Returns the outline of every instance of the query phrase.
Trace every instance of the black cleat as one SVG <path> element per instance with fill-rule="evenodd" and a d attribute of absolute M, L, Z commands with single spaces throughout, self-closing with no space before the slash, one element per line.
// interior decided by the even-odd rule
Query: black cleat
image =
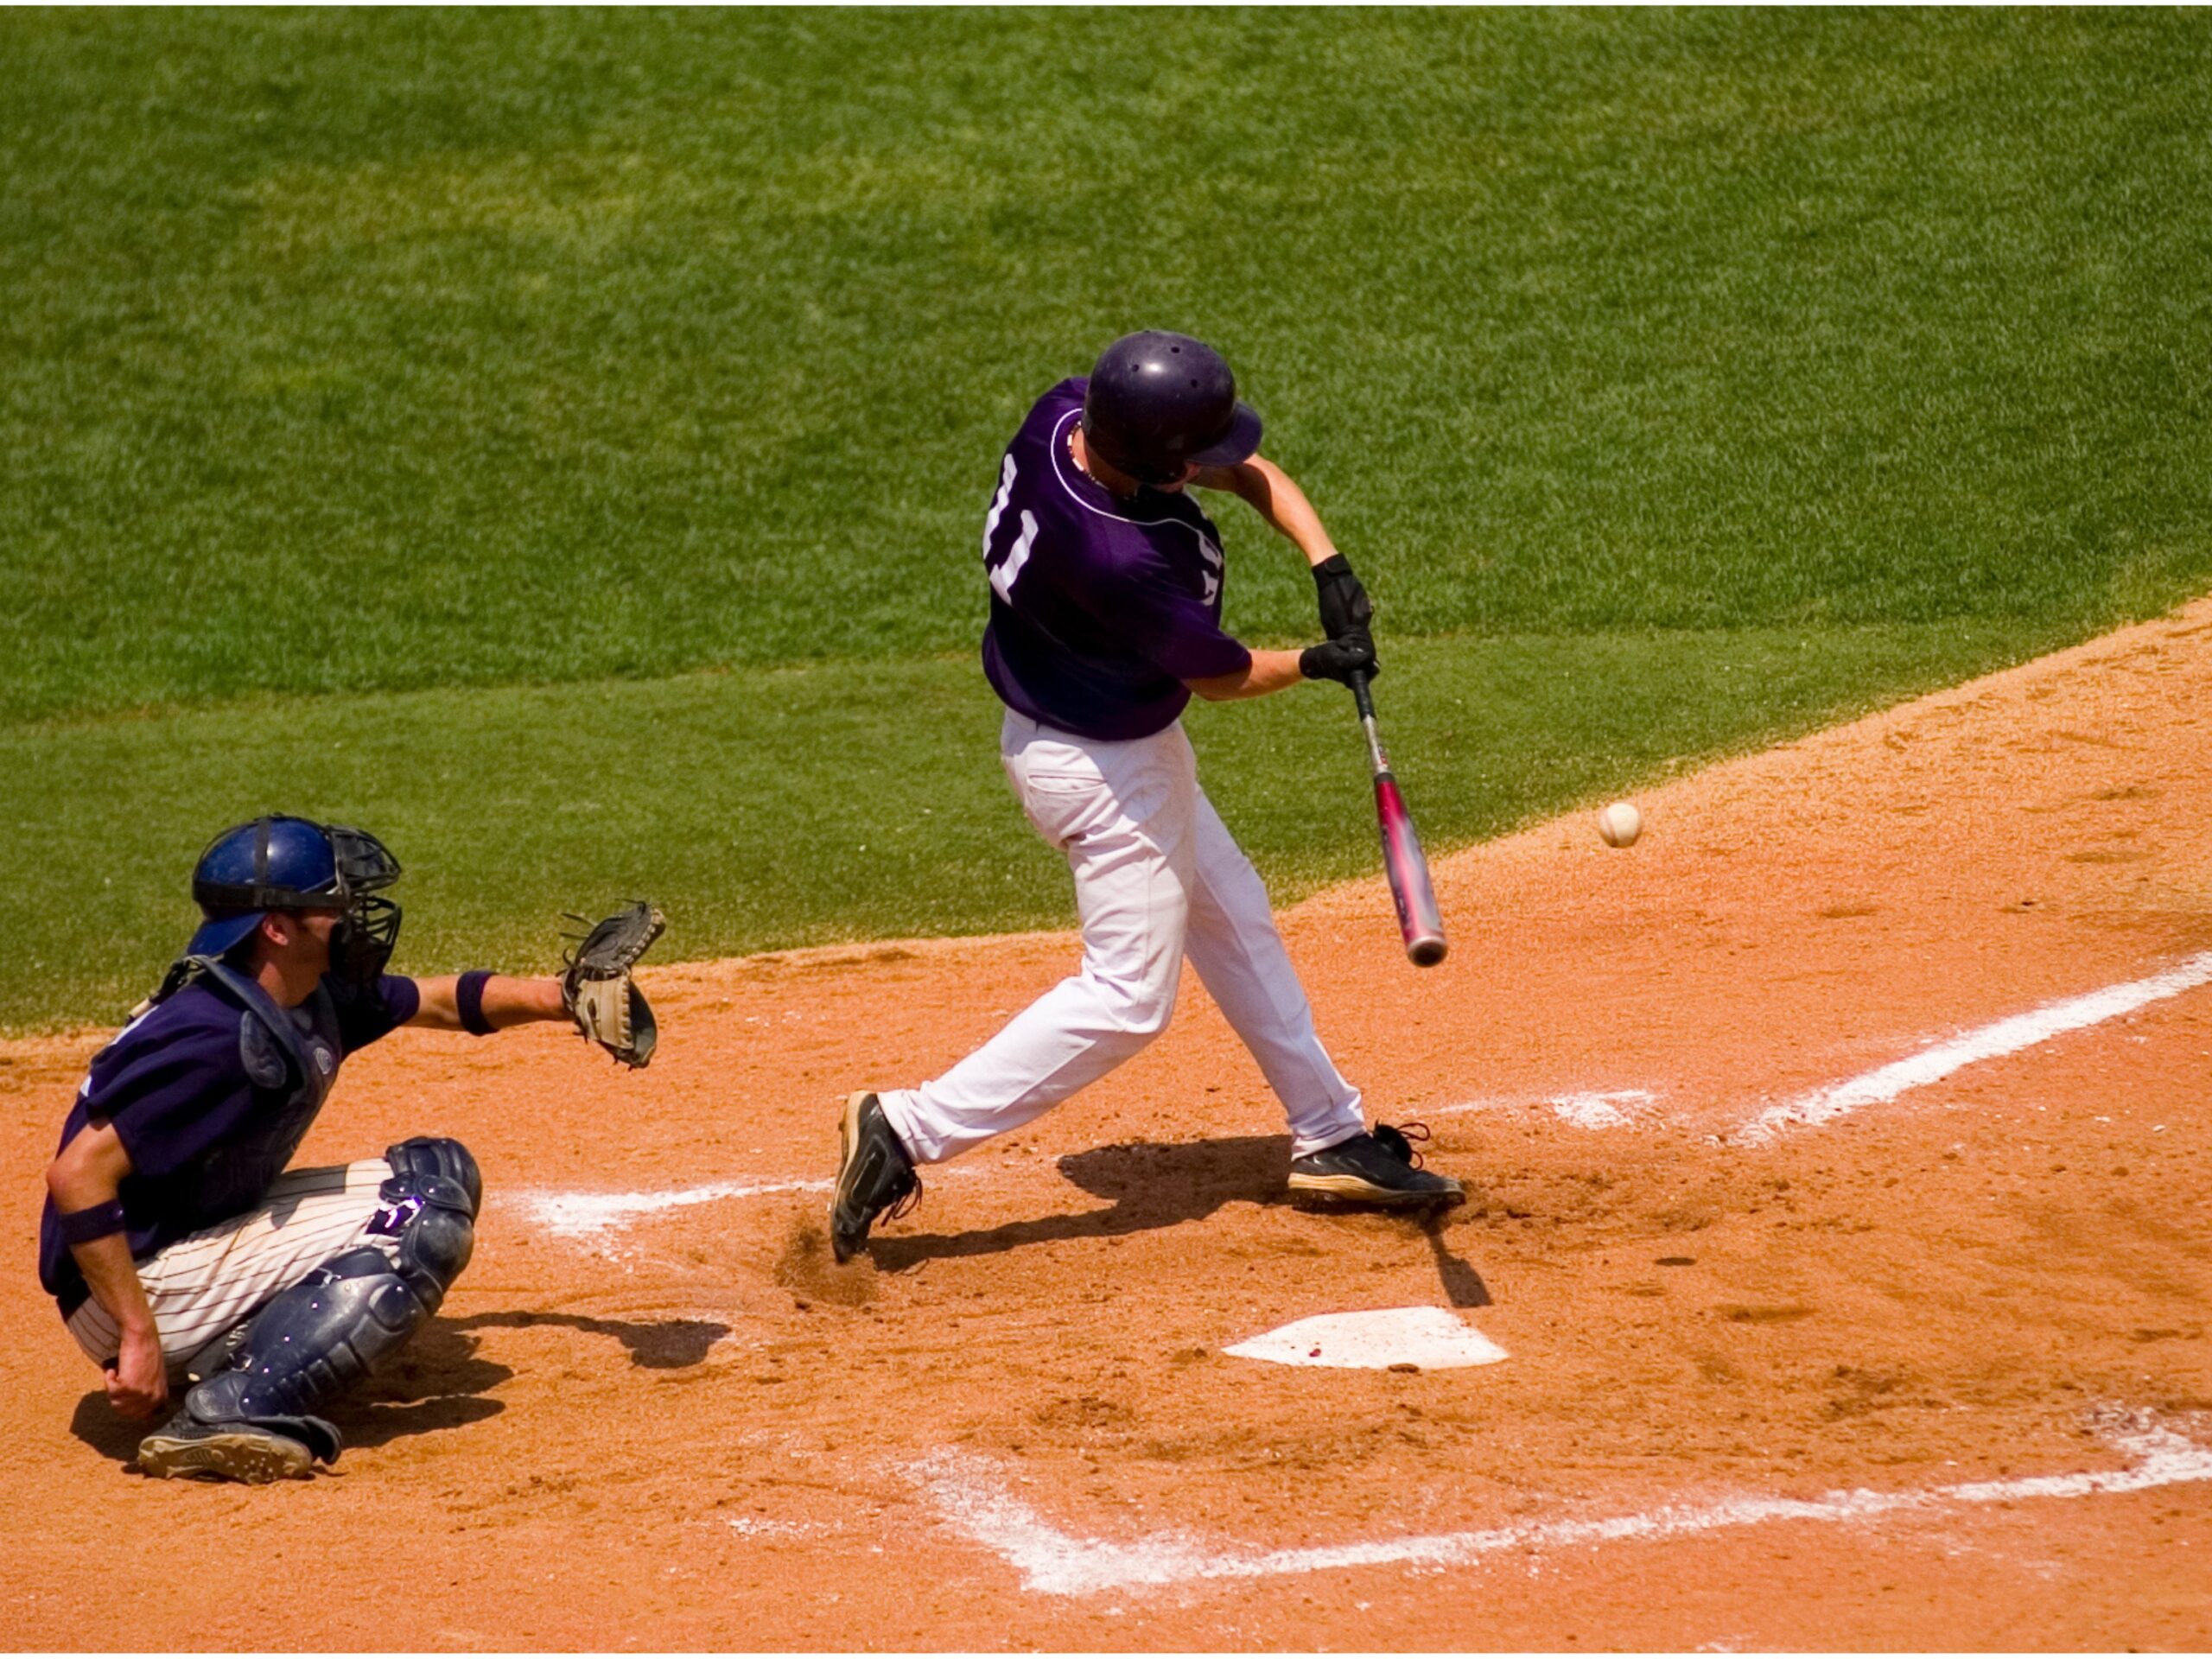
<path fill-rule="evenodd" d="M 201 1422 L 188 1411 L 180 1411 L 167 1425 L 142 1440 L 137 1457 L 137 1467 L 149 1478 L 194 1477 L 232 1479 L 252 1485 L 309 1476 L 319 1456 L 334 1457 L 336 1431 L 316 1419 L 300 1419 L 297 1425 L 308 1439 L 296 1438 L 272 1427 L 245 1421 Z M 309 1446 L 308 1439 L 320 1440 L 328 1437 L 320 1448 Z"/>
<path fill-rule="evenodd" d="M 1465 1192 L 1459 1181 L 1422 1170 L 1421 1155 L 1410 1146 L 1411 1140 L 1428 1140 L 1427 1126 L 1408 1122 L 1402 1129 L 1382 1123 L 1325 1149 L 1293 1160 L 1287 1184 L 1292 1194 L 1320 1200 L 1406 1208 L 1454 1205 L 1465 1202 Z"/>
<path fill-rule="evenodd" d="M 922 1186 L 909 1155 L 892 1128 L 875 1093 L 862 1090 L 848 1096 L 841 1119 L 841 1160 L 829 1217 L 831 1243 L 835 1261 L 842 1264 L 861 1251 L 868 1238 L 870 1228 L 878 1218 L 895 1219 L 909 1211 L 921 1197 Z"/>

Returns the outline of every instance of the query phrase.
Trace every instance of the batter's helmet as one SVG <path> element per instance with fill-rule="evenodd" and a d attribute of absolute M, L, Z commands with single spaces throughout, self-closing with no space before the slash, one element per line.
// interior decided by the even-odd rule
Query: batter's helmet
<path fill-rule="evenodd" d="M 201 855 L 194 872 L 193 895 L 206 918 L 187 946 L 186 955 L 221 957 L 245 941 L 268 912 L 307 908 L 342 908 L 346 917 L 332 940 L 332 970 L 340 977 L 363 982 L 374 979 L 390 959 L 402 912 L 393 900 L 372 896 L 397 879 L 401 867 L 376 837 L 360 830 L 284 816 L 270 816 L 233 827 L 216 837 Z"/>
<path fill-rule="evenodd" d="M 1214 350 L 1192 337 L 1163 331 L 1143 331 L 1118 339 L 1102 353 L 1088 383 L 1083 419 L 1086 445 L 1116 467 L 1148 484 L 1169 483 L 1181 478 L 1185 465 L 1220 466 L 1244 461 L 1258 448 L 1262 424 L 1256 412 L 1236 398 L 1235 378 L 1225 360 Z"/>

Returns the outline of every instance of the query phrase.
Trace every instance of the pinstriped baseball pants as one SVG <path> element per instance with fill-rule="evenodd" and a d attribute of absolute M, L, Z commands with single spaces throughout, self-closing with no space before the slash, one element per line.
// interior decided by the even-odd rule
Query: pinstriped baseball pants
<path fill-rule="evenodd" d="M 272 1183 L 263 1207 L 178 1241 L 137 1265 L 174 1381 L 181 1381 L 179 1368 L 207 1344 L 338 1252 L 366 1243 L 397 1259 L 397 1240 L 366 1230 L 379 1205 L 378 1187 L 393 1172 L 381 1158 L 346 1165 L 291 1170 Z M 88 1300 L 67 1319 L 68 1329 L 86 1355 L 102 1365 L 115 1358 L 119 1344 L 118 1327 L 96 1300 Z"/>

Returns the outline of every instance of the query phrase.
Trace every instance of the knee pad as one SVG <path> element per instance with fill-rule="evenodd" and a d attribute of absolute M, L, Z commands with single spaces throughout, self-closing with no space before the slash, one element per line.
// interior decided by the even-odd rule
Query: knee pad
<path fill-rule="evenodd" d="M 429 1318 L 432 1311 L 376 1246 L 356 1246 L 330 1259 L 301 1282 L 275 1297 L 253 1320 L 229 1368 L 194 1387 L 186 1399 L 188 1408 L 201 1421 L 256 1421 L 306 1416 L 366 1376 L 378 1363 L 404 1344 Z"/>
<path fill-rule="evenodd" d="M 473 1221 L 480 1196 L 480 1179 L 474 1160 L 457 1141 L 423 1139 L 400 1143 L 386 1152 L 395 1173 L 378 1188 L 382 1206 L 370 1230 L 396 1239 L 397 1274 L 429 1313 L 435 1313 L 445 1294 L 473 1255 Z"/>
<path fill-rule="evenodd" d="M 467 1212 L 472 1220 L 480 1209 L 481 1179 L 477 1161 L 460 1141 L 442 1137 L 415 1137 L 387 1148 L 385 1155 L 396 1177 L 436 1178 L 457 1184 L 467 1193 Z"/>

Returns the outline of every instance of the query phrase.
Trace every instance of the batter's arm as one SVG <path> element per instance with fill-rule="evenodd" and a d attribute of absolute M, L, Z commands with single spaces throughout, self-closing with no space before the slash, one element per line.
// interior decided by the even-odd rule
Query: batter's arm
<path fill-rule="evenodd" d="M 1208 701 L 1242 700 L 1268 695 L 1299 683 L 1302 677 L 1300 652 L 1282 650 L 1254 650 L 1249 667 L 1241 672 L 1187 680 L 1184 682 L 1194 694 Z"/>
<path fill-rule="evenodd" d="M 571 1020 L 563 1000 L 562 981 L 556 976 L 521 978 L 493 975 L 483 978 L 481 1007 L 485 1024 L 494 1030 L 530 1023 Z M 412 1027 L 457 1031 L 468 1029 L 460 1008 L 461 975 L 416 979 L 420 1001 L 416 1014 L 404 1023 Z"/>
<path fill-rule="evenodd" d="M 1338 553 L 1316 510 L 1294 480 L 1274 464 L 1256 454 L 1243 462 L 1227 467 L 1197 469 L 1189 480 L 1197 486 L 1233 493 L 1252 507 L 1272 529 L 1298 547 L 1311 565 L 1319 565 Z"/>
<path fill-rule="evenodd" d="M 118 1413 L 131 1419 L 152 1418 L 166 1405 L 168 1393 L 159 1332 L 130 1251 L 128 1236 L 118 1217 L 111 1232 L 69 1244 L 70 1250 L 95 1300 L 114 1321 L 119 1332 L 118 1353 L 105 1379 L 109 1400 Z M 65 1219 L 116 1205 L 122 1181 L 132 1173 L 130 1157 L 111 1123 L 81 1129 L 52 1161 L 46 1180 L 56 1210 Z"/>

